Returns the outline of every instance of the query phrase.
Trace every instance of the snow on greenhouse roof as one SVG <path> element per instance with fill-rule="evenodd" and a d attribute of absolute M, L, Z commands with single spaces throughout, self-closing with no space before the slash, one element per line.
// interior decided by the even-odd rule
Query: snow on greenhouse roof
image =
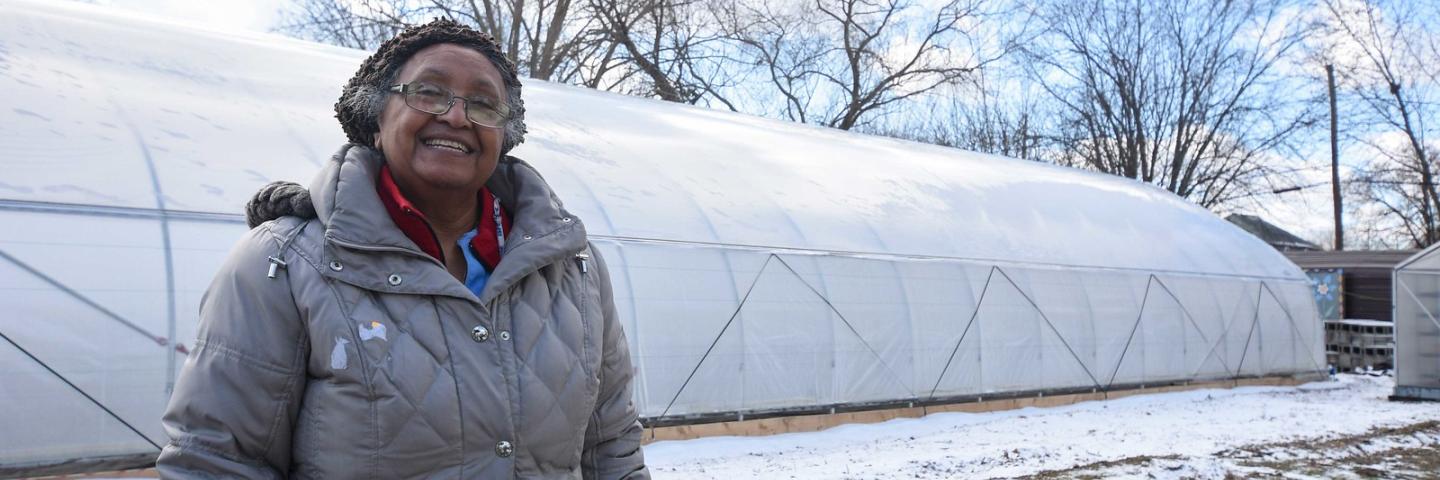
<path fill-rule="evenodd" d="M 524 87 L 531 133 L 514 154 L 536 165 L 593 235 L 645 241 L 735 245 L 784 250 L 943 258 L 1293 279 L 1304 279 L 1298 269 L 1263 243 L 1205 210 L 1160 189 L 1126 179 L 1059 167 L 529 80 Z M 344 140 L 330 106 L 365 53 L 260 34 L 216 33 L 79 4 L 0 0 L 0 162 L 0 206 L 53 205 L 238 215 L 245 200 L 262 183 L 279 179 L 305 182 Z"/>

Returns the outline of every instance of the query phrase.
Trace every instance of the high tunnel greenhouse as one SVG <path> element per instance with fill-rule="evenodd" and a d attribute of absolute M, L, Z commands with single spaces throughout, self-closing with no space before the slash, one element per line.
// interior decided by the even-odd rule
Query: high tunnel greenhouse
<path fill-rule="evenodd" d="M 1301 270 L 1265 244 L 1206 211 L 1157 188 L 1118 177 L 529 80 L 525 88 L 530 134 L 514 154 L 535 165 L 581 219 L 609 264 L 636 369 L 634 401 L 648 425 L 667 425 L 779 414 L 962 401 L 982 396 L 1114 389 L 1205 380 L 1312 374 L 1323 366 L 1320 324 Z M 306 182 L 343 140 L 330 105 L 366 53 L 260 34 L 213 32 L 69 2 L 0 1 L 0 213 L 0 474 L 62 463 L 75 471 L 152 457 L 166 440 L 158 418 L 196 330 L 198 303 L 215 270 L 244 229 L 241 206 L 261 184 L 278 179 Z"/>

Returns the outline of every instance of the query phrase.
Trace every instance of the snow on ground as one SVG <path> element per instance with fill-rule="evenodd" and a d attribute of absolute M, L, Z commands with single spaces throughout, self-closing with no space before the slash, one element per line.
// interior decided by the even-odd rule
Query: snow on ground
<path fill-rule="evenodd" d="M 975 414 L 941 413 L 917 419 L 899 419 L 877 424 L 842 426 L 823 431 L 758 437 L 721 437 L 659 442 L 646 446 L 645 455 L 656 479 L 983 478 L 1070 472 L 1069 476 L 1130 476 L 1170 478 L 1223 478 L 1228 474 L 1291 472 L 1296 461 L 1307 461 L 1344 451 L 1372 456 L 1397 449 L 1419 449 L 1430 457 L 1440 456 L 1440 405 L 1433 403 L 1404 403 L 1385 400 L 1393 389 L 1393 378 L 1341 374 L 1336 380 L 1291 387 L 1245 387 L 1143 395 L 1050 408 L 1035 408 Z"/>

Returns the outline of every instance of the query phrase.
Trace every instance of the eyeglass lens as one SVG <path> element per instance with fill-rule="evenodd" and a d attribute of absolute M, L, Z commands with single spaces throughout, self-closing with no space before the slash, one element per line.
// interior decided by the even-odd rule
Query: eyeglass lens
<path fill-rule="evenodd" d="M 404 97 L 407 105 L 421 111 L 437 115 L 441 115 L 449 111 L 456 99 L 463 100 L 467 119 L 474 123 L 489 127 L 499 127 L 505 121 L 505 114 L 488 105 L 484 101 L 477 99 L 470 99 L 454 96 L 453 93 L 440 87 L 424 83 L 410 83 L 404 85 Z"/>

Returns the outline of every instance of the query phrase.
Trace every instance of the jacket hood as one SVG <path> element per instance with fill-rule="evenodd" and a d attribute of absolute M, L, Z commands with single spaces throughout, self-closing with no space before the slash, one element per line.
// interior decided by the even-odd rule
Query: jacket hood
<path fill-rule="evenodd" d="M 309 185 L 312 200 L 327 243 L 326 263 L 334 260 L 361 268 L 331 269 L 336 278 L 368 288 L 454 296 L 473 297 L 438 261 L 426 254 L 397 227 L 389 216 L 376 190 L 376 181 L 384 161 L 383 155 L 371 148 L 347 143 L 338 151 Z M 520 279 L 544 266 L 574 255 L 584 249 L 587 239 L 582 222 L 566 210 L 540 174 L 530 165 L 514 157 L 503 156 L 486 185 L 512 217 L 511 231 L 506 233 L 506 248 L 478 301 L 487 303 Z M 365 269 L 361 265 L 374 263 L 355 256 L 405 256 L 421 279 L 404 287 L 387 285 L 383 272 L 366 275 L 355 271 Z"/>

